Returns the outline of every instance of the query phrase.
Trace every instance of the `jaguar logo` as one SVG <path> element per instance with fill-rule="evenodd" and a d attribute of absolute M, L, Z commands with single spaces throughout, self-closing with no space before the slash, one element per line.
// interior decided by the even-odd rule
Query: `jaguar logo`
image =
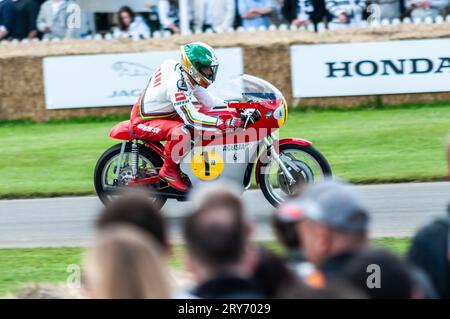
<path fill-rule="evenodd" d="M 113 64 L 112 67 L 113 70 L 119 73 L 119 76 L 124 77 L 122 76 L 139 77 L 148 77 L 152 75 L 154 71 L 154 70 L 144 65 L 132 62 L 120 61 Z"/>

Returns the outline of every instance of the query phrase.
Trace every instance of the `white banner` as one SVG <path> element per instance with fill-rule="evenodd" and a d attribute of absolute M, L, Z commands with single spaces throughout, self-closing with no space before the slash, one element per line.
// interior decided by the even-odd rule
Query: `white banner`
<path fill-rule="evenodd" d="M 388 94 L 450 91 L 450 39 L 436 39 L 434 40 L 394 41 L 384 42 L 349 43 L 314 45 L 296 45 L 291 47 L 291 65 L 293 93 L 294 97 L 317 97 Z"/>
<path fill-rule="evenodd" d="M 114 54 L 86 55 L 44 58 L 43 63 L 45 94 L 46 105 L 47 109 L 81 108 L 92 107 L 121 106 L 132 106 L 137 100 L 140 94 L 145 88 L 152 74 L 163 61 L 167 59 L 179 60 L 180 56 L 179 51 L 169 51 L 165 52 L 157 52 Z M 221 86 L 225 85 L 230 79 L 243 73 L 243 59 L 242 48 L 226 48 L 216 50 L 220 64 L 216 81 L 211 87 L 212 93 L 219 95 Z"/>

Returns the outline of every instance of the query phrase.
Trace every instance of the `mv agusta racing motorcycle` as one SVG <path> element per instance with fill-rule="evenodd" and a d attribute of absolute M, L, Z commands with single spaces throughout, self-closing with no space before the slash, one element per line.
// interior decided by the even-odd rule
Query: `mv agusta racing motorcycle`
<path fill-rule="evenodd" d="M 248 75 L 242 75 L 230 81 L 229 90 L 232 98 L 227 98 L 228 107 L 219 107 L 207 109 L 198 104 L 200 111 L 211 116 L 220 116 L 225 119 L 233 116 L 242 118 L 243 127 L 224 133 L 213 134 L 191 130 L 191 146 L 180 162 L 181 175 L 190 182 L 191 188 L 213 181 L 232 181 L 242 186 L 242 191 L 249 189 L 255 183 L 259 186 L 265 197 L 273 206 L 277 206 L 287 199 L 300 193 L 305 185 L 331 175 L 331 168 L 324 156 L 312 146 L 312 142 L 298 138 L 289 138 L 277 139 L 277 130 L 287 121 L 288 109 L 285 99 L 279 90 L 267 81 Z M 188 194 L 175 189 L 159 178 L 158 173 L 164 161 L 162 142 L 132 140 L 130 121 L 123 121 L 112 128 L 109 134 L 112 138 L 123 141 L 106 150 L 99 159 L 95 168 L 94 181 L 97 194 L 105 205 L 117 194 L 117 190 L 124 187 L 143 186 L 148 188 L 155 206 L 161 208 L 168 198 L 184 201 L 188 199 Z"/>

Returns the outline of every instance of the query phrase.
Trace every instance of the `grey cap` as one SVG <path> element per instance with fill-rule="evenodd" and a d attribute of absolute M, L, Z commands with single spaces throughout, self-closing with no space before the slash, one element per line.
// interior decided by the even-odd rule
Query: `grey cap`
<path fill-rule="evenodd" d="M 300 197 L 292 200 L 280 207 L 279 212 L 284 218 L 293 217 L 291 221 L 299 221 L 306 218 L 328 226 L 336 230 L 353 231 L 367 231 L 370 220 L 369 211 L 355 187 L 345 182 L 334 180 L 326 180 L 308 186 Z M 291 211 L 297 211 L 294 215 Z"/>

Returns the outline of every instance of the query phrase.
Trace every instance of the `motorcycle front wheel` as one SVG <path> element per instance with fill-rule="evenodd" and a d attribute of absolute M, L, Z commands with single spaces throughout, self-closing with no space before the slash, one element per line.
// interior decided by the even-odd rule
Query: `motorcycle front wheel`
<path fill-rule="evenodd" d="M 95 168 L 94 175 L 94 184 L 97 194 L 102 202 L 106 205 L 117 195 L 117 191 L 127 186 L 127 183 L 132 179 L 131 160 L 132 162 L 131 147 L 131 143 L 127 143 L 121 161 L 120 172 L 117 172 L 122 144 L 116 144 L 105 151 L 99 159 Z M 138 177 L 144 177 L 157 174 L 163 163 L 163 159 L 151 150 L 142 144 L 138 144 L 139 149 L 138 170 Z M 148 193 L 156 209 L 161 209 L 165 203 L 168 200 L 150 192 Z M 151 192 L 154 190 L 151 186 L 147 186 Z"/>
<path fill-rule="evenodd" d="M 281 159 L 295 180 L 293 185 L 289 184 L 281 168 L 275 160 L 271 158 L 267 163 L 262 164 L 260 170 L 255 173 L 259 174 L 260 187 L 267 200 L 275 207 L 276 207 L 290 198 L 300 195 L 306 185 L 310 183 L 316 182 L 331 176 L 332 172 L 329 164 L 323 155 L 311 145 L 307 146 L 303 146 L 295 144 L 285 144 L 280 146 L 279 155 Z"/>

